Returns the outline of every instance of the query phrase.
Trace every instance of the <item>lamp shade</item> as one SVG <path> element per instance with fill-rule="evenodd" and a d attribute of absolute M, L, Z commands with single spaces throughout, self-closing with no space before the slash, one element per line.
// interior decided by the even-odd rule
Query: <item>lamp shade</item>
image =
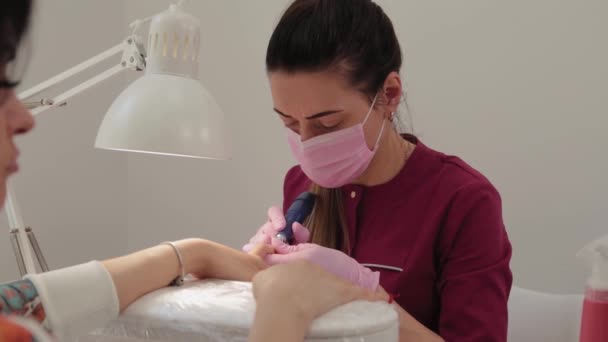
<path fill-rule="evenodd" d="M 151 22 L 149 32 L 145 75 L 134 82 L 118 96 L 110 107 L 99 129 L 95 145 L 97 148 L 126 151 L 217 159 L 230 159 L 230 148 L 227 136 L 227 125 L 224 115 L 210 94 L 198 80 L 200 25 L 198 19 L 185 12 L 178 6 L 172 5 L 168 10 L 156 16 Z"/>
<path fill-rule="evenodd" d="M 218 159 L 230 159 L 230 150 L 228 145 L 224 115 L 211 96 L 197 80 L 165 74 L 149 74 L 137 80 L 119 95 L 109 109 L 99 129 L 95 145 L 98 148 L 126 151 Z"/>

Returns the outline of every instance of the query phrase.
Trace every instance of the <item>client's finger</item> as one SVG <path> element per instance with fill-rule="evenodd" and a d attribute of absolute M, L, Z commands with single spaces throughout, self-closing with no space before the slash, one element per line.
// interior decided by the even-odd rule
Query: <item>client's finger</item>
<path fill-rule="evenodd" d="M 383 288 L 379 287 L 379 288 L 380 289 L 375 292 L 370 292 L 371 296 L 369 300 L 372 301 L 384 301 L 389 302 L 391 298 L 390 296 Z"/>
<path fill-rule="evenodd" d="M 243 247 L 243 251 L 248 253 L 257 246 L 261 244 L 271 245 L 271 237 L 267 235 L 260 234 L 255 236 L 251 239 L 249 243 L 248 243 Z"/>
<path fill-rule="evenodd" d="M 258 244 L 250 248 L 250 249 L 248 253 L 259 257 L 263 259 L 268 255 L 276 253 L 275 252 L 275 250 L 273 246 L 266 244 Z"/>

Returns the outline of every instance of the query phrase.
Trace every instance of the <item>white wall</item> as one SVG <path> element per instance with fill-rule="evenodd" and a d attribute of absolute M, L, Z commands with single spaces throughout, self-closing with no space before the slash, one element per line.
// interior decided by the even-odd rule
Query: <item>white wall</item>
<path fill-rule="evenodd" d="M 126 197 L 127 167 L 125 154 L 95 150 L 93 146 L 98 126 L 105 112 L 124 80 L 119 77 L 73 100 L 66 108 L 49 111 L 37 118 L 37 126 L 31 134 L 17 141 L 22 153 L 20 160 L 22 170 L 15 180 L 16 191 L 25 221 L 35 232 L 51 268 L 61 267 L 97 258 L 104 258 L 124 253 L 126 249 Z M 122 2 L 66 0 L 40 0 L 37 5 L 32 40 L 33 51 L 28 73 L 21 91 L 100 52 L 118 42 L 124 37 Z M 18 274 L 8 237 L 8 226 L 2 213 L 0 241 L 0 281 L 18 278 Z M 107 25 L 114 21 L 118 25 Z"/>
<path fill-rule="evenodd" d="M 605 40 L 608 29 L 604 14 L 608 12 L 608 3 L 602 0 L 568 1 L 541 0 L 525 1 L 472 0 L 455 2 L 433 2 L 385 0 L 379 2 L 393 20 L 402 43 L 408 52 L 405 73 L 416 132 L 428 144 L 438 149 L 459 155 L 484 172 L 498 187 L 504 198 L 505 218 L 514 247 L 513 267 L 516 283 L 522 286 L 558 292 L 578 292 L 588 270 L 573 257 L 577 249 L 587 241 L 607 232 L 603 213 L 608 208 L 603 195 L 608 192 L 608 183 L 604 176 L 608 168 L 604 150 L 608 143 L 604 130 L 608 106 L 605 102 L 608 52 Z M 138 156 L 129 156 L 129 248 L 142 247 L 163 239 L 193 235 L 205 236 L 239 247 L 261 223 L 268 205 L 280 201 L 283 173 L 292 162 L 285 144 L 281 127 L 271 111 L 271 102 L 264 70 L 264 53 L 272 28 L 288 1 L 231 1 L 192 1 L 190 9 L 203 21 L 203 79 L 231 119 L 236 149 L 234 160 L 228 163 Z M 158 0 L 144 2 L 126 1 L 126 19 L 151 14 L 165 6 L 166 2 Z"/>

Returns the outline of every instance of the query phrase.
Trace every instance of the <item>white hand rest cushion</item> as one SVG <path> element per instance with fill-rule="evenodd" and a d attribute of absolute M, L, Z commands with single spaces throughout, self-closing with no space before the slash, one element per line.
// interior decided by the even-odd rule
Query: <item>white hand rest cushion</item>
<path fill-rule="evenodd" d="M 177 341 L 246 341 L 254 317 L 255 303 L 251 290 L 251 283 L 219 280 L 207 280 L 188 283 L 182 287 L 166 288 L 144 296 L 129 307 L 120 318 L 112 322 L 108 327 L 96 331 L 88 337 L 98 341 L 131 341 L 144 340 Z M 397 313 L 390 304 L 381 302 L 374 303 L 358 301 L 339 307 L 320 317 L 313 323 L 306 341 L 378 341 L 389 342 L 398 340 L 398 320 Z"/>

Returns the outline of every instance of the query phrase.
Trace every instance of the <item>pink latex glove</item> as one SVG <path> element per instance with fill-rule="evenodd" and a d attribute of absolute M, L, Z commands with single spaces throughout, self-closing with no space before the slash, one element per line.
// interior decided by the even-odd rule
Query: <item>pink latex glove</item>
<path fill-rule="evenodd" d="M 265 244 L 270 245 L 276 234 L 284 228 L 286 224 L 286 220 L 281 209 L 275 206 L 268 209 L 268 221 L 259 228 L 257 232 L 243 248 L 243 251 L 249 253 L 257 244 Z M 309 241 L 310 234 L 307 228 L 296 222 L 292 227 L 296 244 L 305 243 Z"/>
<path fill-rule="evenodd" d="M 264 259 L 269 265 L 281 264 L 301 260 L 305 260 L 318 265 L 333 274 L 361 287 L 374 291 L 378 288 L 380 274 L 369 269 L 361 265 L 353 258 L 340 251 L 320 246 L 321 245 L 307 243 L 289 246 L 276 239 L 271 240 L 277 254 L 266 255 Z"/>

